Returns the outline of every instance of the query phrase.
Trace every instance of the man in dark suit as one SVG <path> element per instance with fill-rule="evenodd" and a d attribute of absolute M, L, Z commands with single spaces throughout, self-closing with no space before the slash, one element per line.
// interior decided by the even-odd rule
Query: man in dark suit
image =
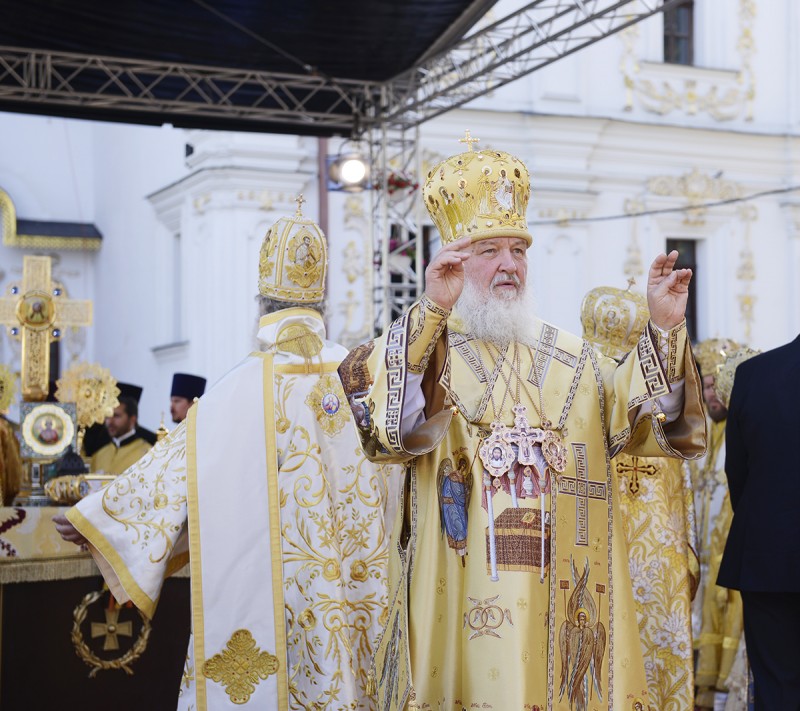
<path fill-rule="evenodd" d="M 746 646 L 754 678 L 756 711 L 800 710 L 800 462 L 796 450 L 800 428 L 797 412 L 800 399 L 800 336 L 790 343 L 754 357 L 738 366 L 731 395 L 726 432 L 726 472 L 734 515 L 717 581 L 717 585 L 740 590 L 743 601 Z"/>

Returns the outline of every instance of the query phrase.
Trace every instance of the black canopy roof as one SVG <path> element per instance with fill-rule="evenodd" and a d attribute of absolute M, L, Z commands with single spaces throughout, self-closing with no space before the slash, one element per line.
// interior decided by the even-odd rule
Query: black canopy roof
<path fill-rule="evenodd" d="M 112 0 L 6 0 L 0 25 L 0 49 L 21 49 L 168 64 L 249 71 L 272 74 L 321 77 L 333 84 L 340 82 L 380 83 L 401 74 L 421 59 L 456 42 L 497 0 L 260 0 Z M 78 100 L 68 103 L 42 95 L 32 102 L 18 92 L 3 92 L 3 87 L 16 79 L 0 64 L 0 109 L 144 123 L 164 123 L 211 128 L 241 128 L 314 134 L 335 132 L 324 126 L 310 125 L 306 132 L 293 121 L 258 127 L 235 112 L 206 116 L 187 110 L 186 115 L 163 117 L 156 100 L 183 91 L 201 91 L 197 86 L 186 89 L 179 79 L 169 76 L 154 84 L 152 107 L 129 110 L 115 102 L 81 101 L 81 97 L 96 91 L 99 83 L 115 83 L 108 75 L 86 71 L 67 78 L 74 85 Z M 136 80 L 121 74 L 117 80 L 121 92 L 134 87 Z M 333 110 L 351 115 L 352 107 L 343 102 Z M 243 95 L 241 101 L 259 100 Z M 272 98 L 280 105 L 279 93 Z M 314 107 L 314 95 L 308 105 Z"/>

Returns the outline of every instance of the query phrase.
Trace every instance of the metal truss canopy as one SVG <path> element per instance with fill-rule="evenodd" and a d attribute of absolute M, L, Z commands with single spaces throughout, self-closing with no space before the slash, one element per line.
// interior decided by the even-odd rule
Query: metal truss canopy
<path fill-rule="evenodd" d="M 404 73 L 386 84 L 382 118 L 391 124 L 413 126 L 464 104 L 675 5 L 682 0 L 534 0 L 507 17 L 484 28 L 457 42 L 453 47 Z"/>
<path fill-rule="evenodd" d="M 680 0 L 535 0 L 501 20 L 475 32 L 389 81 L 379 82 L 325 76 L 209 67 L 181 63 L 92 56 L 83 54 L 0 46 L 0 108 L 101 118 L 217 128 L 229 128 L 287 132 L 310 135 L 359 134 L 374 126 L 411 127 L 466 103 L 667 8 Z"/>
<path fill-rule="evenodd" d="M 277 126 L 297 126 L 297 133 L 351 133 L 354 117 L 361 115 L 365 93 L 372 88 L 370 84 L 355 80 L 332 80 L 314 75 L 286 74 L 114 58 L 0 47 L 0 102 L 15 104 L 34 103 L 50 107 L 72 107 L 116 115 L 120 113 L 149 114 L 165 122 L 194 126 L 208 119 L 224 126 L 269 130 Z"/>

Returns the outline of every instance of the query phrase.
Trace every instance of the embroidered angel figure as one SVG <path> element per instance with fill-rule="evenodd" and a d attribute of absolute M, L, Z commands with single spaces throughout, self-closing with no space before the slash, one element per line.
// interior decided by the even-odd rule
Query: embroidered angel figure
<path fill-rule="evenodd" d="M 583 572 L 579 578 L 574 560 L 570 560 L 574 589 L 567 604 L 567 615 L 559 631 L 559 643 L 562 665 L 559 698 L 560 701 L 566 692 L 570 709 L 576 711 L 586 711 L 592 685 L 598 697 L 602 701 L 601 673 L 603 656 L 606 644 L 606 629 L 599 620 L 597 607 L 588 590 L 589 562 L 587 557 Z"/>

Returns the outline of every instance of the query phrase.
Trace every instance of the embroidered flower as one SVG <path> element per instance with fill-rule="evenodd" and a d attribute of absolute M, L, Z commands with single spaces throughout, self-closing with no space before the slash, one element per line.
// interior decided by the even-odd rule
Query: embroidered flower
<path fill-rule="evenodd" d="M 350 567 L 350 575 L 352 580 L 359 582 L 363 582 L 367 580 L 369 574 L 369 570 L 366 564 L 361 560 L 355 560 Z"/>
<path fill-rule="evenodd" d="M 316 624 L 316 618 L 313 612 L 310 608 L 306 608 L 298 617 L 298 622 L 304 630 L 309 630 L 313 628 Z"/>
<path fill-rule="evenodd" d="M 327 559 L 323 567 L 323 577 L 329 581 L 334 581 L 339 579 L 341 574 L 340 569 L 339 562 L 333 559 Z"/>

